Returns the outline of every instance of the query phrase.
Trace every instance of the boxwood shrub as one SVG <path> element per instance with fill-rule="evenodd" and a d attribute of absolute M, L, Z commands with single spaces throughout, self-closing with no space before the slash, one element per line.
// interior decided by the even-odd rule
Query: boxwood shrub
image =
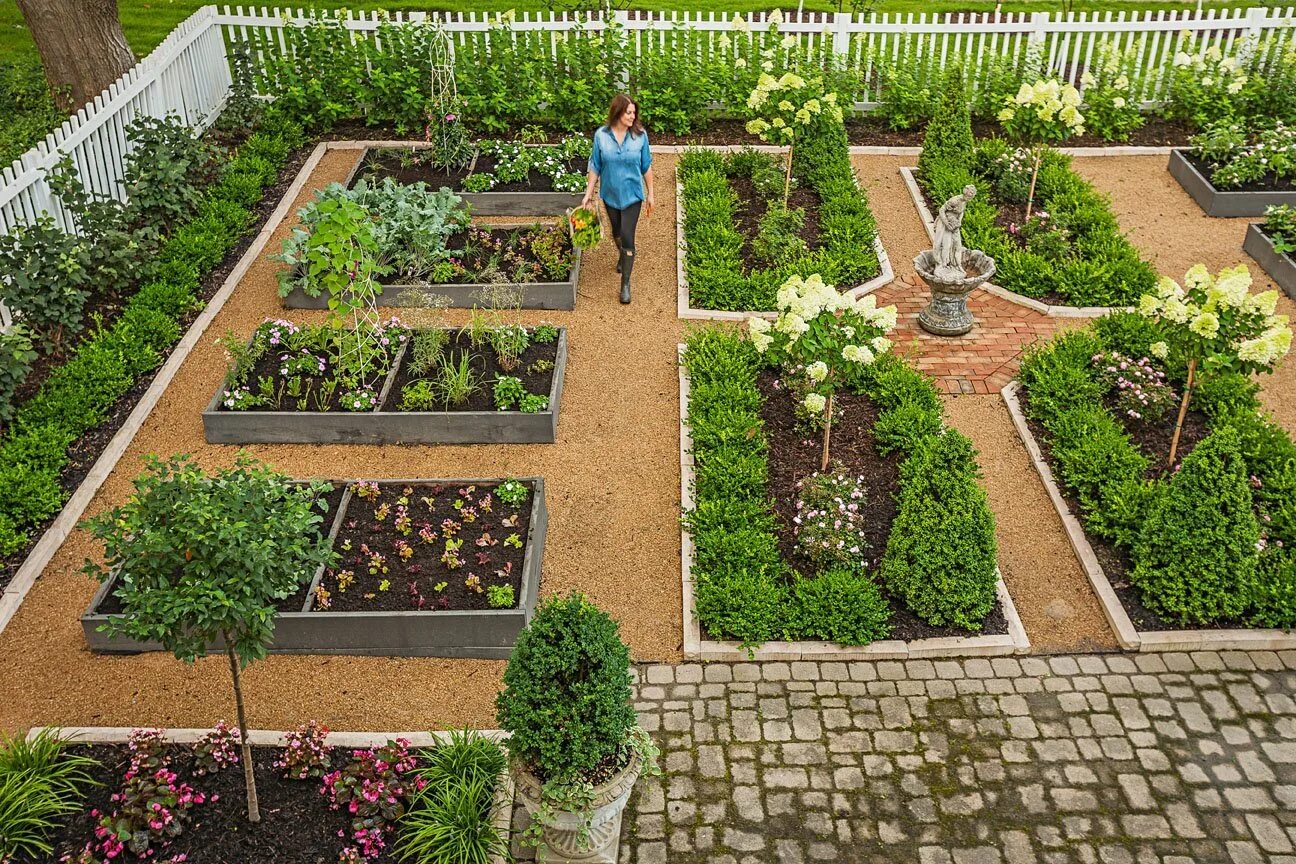
<path fill-rule="evenodd" d="M 881 448 L 905 453 L 900 482 L 901 509 L 887 551 L 894 580 L 867 574 L 836 570 L 813 574 L 794 573 L 781 557 L 768 480 L 768 446 L 760 414 L 762 397 L 756 387 L 763 360 L 742 336 L 720 328 L 705 328 L 690 335 L 683 361 L 690 383 L 687 423 L 692 437 L 695 467 L 694 506 L 683 515 L 694 545 L 695 610 L 701 625 L 712 638 L 736 640 L 749 647 L 774 639 L 819 639 L 848 644 L 864 644 L 889 635 L 890 592 L 928 622 L 979 629 L 995 601 L 996 567 L 993 519 L 977 481 L 974 450 L 964 437 L 944 429 L 941 399 L 931 381 L 891 354 L 862 369 L 851 388 L 868 395 L 881 410 L 873 431 Z M 906 540 L 900 536 L 910 530 L 923 534 Z"/>
<path fill-rule="evenodd" d="M 59 479 L 67 461 L 67 447 L 107 419 L 115 404 L 141 377 L 159 366 L 166 351 L 180 338 L 180 317 L 202 305 L 197 297 L 201 276 L 215 268 L 252 223 L 251 211 L 292 150 L 305 142 L 298 125 L 268 110 L 259 128 L 223 167 L 218 179 L 205 190 L 198 214 L 192 221 L 177 228 L 159 250 L 157 274 L 139 288 L 115 322 L 95 328 L 62 366 L 52 372 L 38 392 L 18 408 L 0 444 L 0 555 L 12 555 L 28 544 L 30 531 L 60 510 L 67 499 Z"/>

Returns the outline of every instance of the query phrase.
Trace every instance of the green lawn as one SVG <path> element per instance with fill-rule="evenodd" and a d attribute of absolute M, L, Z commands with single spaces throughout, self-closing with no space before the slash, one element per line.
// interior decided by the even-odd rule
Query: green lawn
<path fill-rule="evenodd" d="M 204 4 L 196 0 L 119 0 L 119 8 L 128 40 L 137 53 L 145 54 L 160 42 L 174 26 Z M 387 9 L 468 11 L 473 10 L 503 11 L 512 8 L 520 10 L 542 10 L 550 8 L 541 0 L 476 0 L 472 2 L 439 0 L 376 2 L 361 0 L 316 0 L 305 5 L 323 9 L 349 8 L 359 10 Z M 633 9 L 658 10 L 751 11 L 796 6 L 788 0 L 634 0 Z M 34 49 L 14 0 L 0 0 L 0 58 L 9 59 L 35 55 Z M 989 12 L 995 9 L 994 0 L 877 0 L 877 11 L 932 12 L 961 11 Z M 1074 0 L 1075 11 L 1152 9 L 1187 10 L 1195 9 L 1195 3 L 1130 0 Z M 1024 2 L 1008 0 L 1001 5 L 1004 12 L 1033 11 L 1058 11 L 1058 2 Z M 833 11 L 837 9 L 837 0 L 806 0 L 804 8 L 809 11 Z M 1209 9 L 1241 8 L 1254 4 L 1209 0 L 1203 5 Z"/>

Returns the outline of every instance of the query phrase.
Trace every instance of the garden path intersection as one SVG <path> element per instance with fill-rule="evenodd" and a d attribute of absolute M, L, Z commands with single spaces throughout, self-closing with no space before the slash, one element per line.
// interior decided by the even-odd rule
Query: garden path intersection
<path fill-rule="evenodd" d="M 663 776 L 639 781 L 623 823 L 621 861 L 634 863 L 917 862 L 924 864 L 1027 864 L 1031 862 L 1296 863 L 1296 652 L 1202 653 L 1099 655 L 891 662 L 646 665 L 638 667 L 635 709 L 661 748 Z"/>

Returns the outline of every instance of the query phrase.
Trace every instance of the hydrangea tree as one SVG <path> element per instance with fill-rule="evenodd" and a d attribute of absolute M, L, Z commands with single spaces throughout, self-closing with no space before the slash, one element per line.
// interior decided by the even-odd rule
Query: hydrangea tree
<path fill-rule="evenodd" d="M 788 146 L 783 204 L 786 206 L 789 195 L 793 153 L 797 143 L 820 123 L 826 121 L 841 123 L 843 115 L 835 92 L 825 92 L 823 80 L 818 77 L 807 80 L 789 71 L 778 78 L 762 73 L 756 87 L 747 99 L 747 106 L 753 117 L 746 125 L 747 130 L 769 143 Z"/>
<path fill-rule="evenodd" d="M 1179 438 L 1198 371 L 1239 373 L 1272 372 L 1276 362 L 1288 353 L 1293 339 L 1287 316 L 1275 314 L 1278 295 L 1274 289 L 1254 296 L 1248 292 L 1252 281 L 1246 264 L 1224 269 L 1214 277 L 1199 263 L 1187 272 L 1182 286 L 1166 276 L 1159 281 L 1156 294 L 1142 295 L 1139 305 L 1140 314 L 1161 321 L 1167 339 L 1151 346 L 1151 353 L 1162 360 L 1172 355 L 1187 363 L 1187 377 L 1171 442 L 1169 463 L 1174 464 Z"/>
<path fill-rule="evenodd" d="M 1048 143 L 1061 141 L 1084 132 L 1084 118 L 1079 109 L 1083 98 L 1074 86 L 1050 78 L 1036 81 L 1033 85 L 1023 83 L 1017 93 L 1006 100 L 1006 105 L 997 116 L 1006 133 L 1030 148 L 1034 157 L 1025 213 L 1026 220 L 1030 218 L 1037 179 L 1045 147 Z"/>
<path fill-rule="evenodd" d="M 748 335 L 757 350 L 785 369 L 806 376 L 799 389 L 805 411 L 824 418 L 821 470 L 826 470 L 829 463 L 834 395 L 854 366 L 871 364 L 877 356 L 890 350 L 892 344 L 885 334 L 896 325 L 896 306 L 878 308 L 873 294 L 851 298 L 825 283 L 819 273 L 804 278 L 792 276 L 777 292 L 778 318 L 772 323 L 764 318 L 752 317 L 747 320 Z"/>

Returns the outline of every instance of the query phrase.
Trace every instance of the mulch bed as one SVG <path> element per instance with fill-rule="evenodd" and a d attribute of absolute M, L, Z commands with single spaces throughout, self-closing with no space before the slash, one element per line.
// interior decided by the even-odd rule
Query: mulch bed
<path fill-rule="evenodd" d="M 345 484 L 334 483 L 323 497 L 327 509 L 322 512 L 323 519 L 318 528 L 319 532 L 325 535 L 329 533 L 345 490 Z M 299 612 L 303 610 L 310 585 L 308 581 L 301 584 L 294 593 L 277 601 L 275 607 L 278 612 Z M 110 615 L 121 614 L 123 610 L 122 601 L 113 593 L 109 593 L 94 611 L 99 614 Z"/>
<path fill-rule="evenodd" d="M 867 396 L 847 393 L 836 396 L 838 410 L 832 430 L 830 467 L 838 467 L 849 476 L 863 476 L 868 498 L 862 508 L 867 526 L 866 537 L 871 552 L 867 566 L 874 571 L 880 565 L 897 511 L 898 479 L 901 454 L 894 452 L 883 457 L 876 450 L 871 430 L 880 412 Z M 792 568 L 803 573 L 813 573 L 814 567 L 796 550 L 793 523 L 798 495 L 797 482 L 819 471 L 822 437 L 817 433 L 809 433 L 798 423 L 794 402 L 784 387 L 776 386 L 777 374 L 766 369 L 757 380 L 763 398 L 761 413 L 769 448 L 769 490 L 779 524 L 778 541 L 782 555 Z M 891 638 L 905 641 L 939 637 L 1007 634 L 1007 620 L 998 601 L 979 632 L 927 624 L 907 609 L 900 599 L 889 596 Z"/>
<path fill-rule="evenodd" d="M 479 385 L 465 404 L 445 406 L 434 410 L 445 410 L 454 412 L 473 411 L 496 411 L 493 395 L 493 385 L 498 376 L 509 376 L 520 378 L 527 392 L 547 396 L 551 392 L 554 368 L 532 375 L 527 373 L 527 368 L 541 359 L 557 364 L 557 340 L 551 343 L 531 343 L 521 356 L 517 368 L 510 371 L 501 368 L 495 353 L 489 344 L 473 347 L 467 329 L 455 331 L 443 354 L 447 362 L 458 362 L 460 357 L 466 353 Z M 417 379 L 410 374 L 409 365 L 413 349 L 412 344 L 398 370 L 386 402 L 378 407 L 380 411 L 400 411 L 401 396 L 406 385 Z"/>
<path fill-rule="evenodd" d="M 768 263 L 757 259 L 753 252 L 753 243 L 759 232 L 761 220 L 768 211 L 770 202 L 759 194 L 750 177 L 742 174 L 732 174 L 728 176 L 729 185 L 737 197 L 736 228 L 743 238 L 743 246 L 741 252 L 745 272 L 767 267 Z M 792 189 L 788 202 L 789 210 L 801 209 L 806 216 L 799 235 L 811 251 L 819 249 L 819 208 L 822 201 L 816 190 L 803 187 Z"/>
<path fill-rule="evenodd" d="M 1070 511 L 1075 514 L 1105 576 L 1136 630 L 1143 632 L 1249 628 L 1245 622 L 1226 622 L 1211 624 L 1182 624 L 1162 618 L 1143 604 L 1140 592 L 1128 581 L 1133 564 L 1128 552 L 1090 533 L 1084 526 L 1079 501 L 1062 483 L 1046 429 L 1026 412 L 1030 394 L 1024 389 L 1019 392 L 1019 399 L 1029 427 L 1054 475 L 1059 490 Z M 1177 404 L 1158 422 L 1143 422 L 1124 417 L 1114 409 L 1114 400 L 1109 400 L 1107 407 L 1142 453 L 1150 458 L 1150 464 L 1144 476 L 1149 480 L 1160 480 L 1170 473 L 1166 463 L 1177 413 Z M 1176 457 L 1180 463 L 1209 433 L 1206 416 L 1190 407 L 1181 434 Z"/>
<path fill-rule="evenodd" d="M 163 350 L 157 370 L 145 374 L 109 409 L 105 421 L 72 443 L 68 449 L 68 460 L 60 478 L 60 484 L 66 495 L 71 495 L 84 479 L 116 433 L 125 422 L 176 346 Z M 273 185 L 267 188 L 260 202 L 252 208 L 253 218 L 245 235 L 232 247 L 218 266 L 200 280 L 197 296 L 204 306 L 215 294 L 262 229 L 315 147 L 313 142 L 290 155 Z M 57 518 L 57 514 L 29 529 L 29 542 L 17 552 L 0 560 L 0 591 L 6 587 L 48 527 Z M 182 316 L 178 322 L 183 334 L 201 313 L 200 308 Z M 125 307 L 125 301 L 115 301 L 99 310 L 117 316 Z M 39 386 L 30 376 L 24 384 L 26 395 L 32 395 Z M 54 365 L 41 368 L 39 373 L 47 378 Z M 111 326 L 113 318 L 106 314 L 103 325 Z"/>
<path fill-rule="evenodd" d="M 349 821 L 344 811 L 331 811 L 317 779 L 301 781 L 282 779 L 272 765 L 278 749 L 258 747 L 252 750 L 262 822 L 254 825 L 247 821 L 244 778 L 241 764 L 208 776 L 196 777 L 192 774 L 194 759 L 190 746 L 171 747 L 172 769 L 209 800 L 189 811 L 193 819 L 172 845 L 158 852 L 157 859 L 186 853 L 188 864 L 247 864 L 261 862 L 280 864 L 335 864 L 346 840 L 338 834 L 347 830 Z M 82 745 L 70 748 L 70 752 L 92 756 L 102 764 L 90 774 L 103 785 L 91 788 L 82 813 L 68 821 L 53 837 L 55 852 L 46 862 L 58 861 L 61 855 L 78 852 L 94 835 L 97 820 L 90 815 L 92 808 L 104 813 L 113 811 L 110 796 L 119 790 L 130 757 L 125 745 Z M 395 861 L 390 844 L 378 857 L 366 860 L 379 864 Z M 338 747 L 331 750 L 335 769 L 345 764 L 347 752 Z M 33 864 L 40 859 L 18 858 L 14 864 Z M 122 859 L 134 860 L 127 852 Z"/>
<path fill-rule="evenodd" d="M 329 611 L 401 611 L 482 610 L 490 608 L 484 588 L 491 585 L 511 585 L 515 600 L 521 598 L 521 576 L 533 496 L 519 506 L 507 505 L 495 496 L 496 483 L 471 486 L 449 486 L 425 484 L 381 484 L 378 497 L 362 498 L 353 493 L 333 549 L 342 557 L 339 566 L 329 570 L 322 583 L 331 594 Z M 452 538 L 464 541 L 459 553 L 462 564 L 451 570 L 442 560 L 446 539 L 442 529 L 443 519 L 460 524 Z M 412 526 L 409 535 L 401 535 L 394 524 L 400 499 L 405 497 Z M 386 572 L 370 574 L 370 556 L 362 551 L 362 546 L 385 557 Z M 356 580 L 345 592 L 338 591 L 337 572 L 351 570 Z M 504 546 L 503 540 L 515 532 L 523 541 L 523 547 Z M 402 541 L 413 551 L 409 559 L 401 559 L 397 543 Z M 481 591 L 469 589 L 466 579 L 471 575 L 478 576 Z M 384 504 L 390 509 L 381 522 L 373 516 Z M 425 542 L 419 535 L 424 528 L 431 532 L 431 542 Z M 485 512 L 481 503 L 489 498 L 490 513 Z M 473 510 L 471 523 L 464 515 L 466 510 Z M 390 584 L 386 591 L 379 587 L 384 579 Z M 455 509 L 455 501 L 463 502 L 463 508 Z M 440 592 L 433 586 L 446 583 Z M 316 601 L 313 611 L 322 611 Z M 479 537 L 488 542 L 479 546 Z"/>
<path fill-rule="evenodd" d="M 1261 180 L 1247 183 L 1237 186 L 1217 189 L 1222 192 L 1296 192 L 1296 179 L 1290 178 L 1279 179 L 1275 174 L 1269 174 Z M 1200 174 L 1213 184 L 1211 177 L 1213 169 L 1211 163 L 1203 159 L 1192 150 L 1186 149 L 1183 154 L 1189 163 L 1193 165 Z"/>
<path fill-rule="evenodd" d="M 469 166 L 449 171 L 404 160 L 391 148 L 374 148 L 365 151 L 358 171 L 350 184 L 351 189 L 361 178 L 380 183 L 385 177 L 391 177 L 401 184 L 411 184 L 422 181 L 434 188 L 445 186 L 462 193 L 462 180 L 471 173 L 495 174 L 497 165 L 496 158 L 489 156 L 478 156 Z M 497 183 L 487 192 L 553 192 L 552 179 L 547 175 L 532 169 L 525 181 Z M 587 159 L 570 159 L 565 164 L 566 172 L 584 175 L 587 171 Z M 414 150 L 406 152 L 419 153 Z"/>

